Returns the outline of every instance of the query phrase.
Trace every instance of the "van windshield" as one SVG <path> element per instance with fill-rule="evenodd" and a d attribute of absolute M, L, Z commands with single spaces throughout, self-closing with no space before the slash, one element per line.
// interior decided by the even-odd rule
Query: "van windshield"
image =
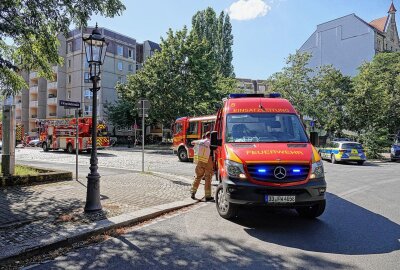
<path fill-rule="evenodd" d="M 226 142 L 303 142 L 301 143 L 309 142 L 303 127 L 297 115 L 293 114 L 254 113 L 256 114 L 231 114 L 227 115 L 226 130 Z"/>

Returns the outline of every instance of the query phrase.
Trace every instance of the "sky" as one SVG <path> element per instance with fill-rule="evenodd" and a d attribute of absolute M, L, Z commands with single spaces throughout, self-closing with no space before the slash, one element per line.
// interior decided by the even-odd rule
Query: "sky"
<path fill-rule="evenodd" d="M 154 0 L 150 1 L 122 0 L 127 8 L 120 17 L 106 18 L 97 15 L 93 15 L 88 25 L 93 25 L 97 22 L 100 27 L 105 27 L 109 29 L 134 38 L 139 42 L 146 40 L 151 40 L 155 42 L 160 42 L 160 37 L 164 37 L 169 28 L 176 30 L 182 29 L 186 24 L 190 29 L 192 16 L 198 11 L 210 6 L 218 13 L 224 11 L 230 13 L 234 36 L 233 55 L 233 62 L 236 78 L 265 79 L 274 73 L 279 71 L 285 66 L 285 60 L 289 54 L 295 53 L 315 30 L 318 24 L 353 13 L 368 22 L 386 15 L 392 0 Z M 395 6 L 400 9 L 400 0 L 394 0 Z"/>

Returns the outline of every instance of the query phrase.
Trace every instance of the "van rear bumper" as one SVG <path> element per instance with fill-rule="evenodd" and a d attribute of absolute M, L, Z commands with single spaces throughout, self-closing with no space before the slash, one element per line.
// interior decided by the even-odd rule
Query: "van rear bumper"
<path fill-rule="evenodd" d="M 302 185 L 287 187 L 273 187 L 257 185 L 248 181 L 227 179 L 222 182 L 226 198 L 230 203 L 246 205 L 259 205 L 275 207 L 286 207 L 291 208 L 301 206 L 307 206 L 316 204 L 317 202 L 325 200 L 326 183 L 324 178 L 319 178 Z M 273 196 L 295 196 L 295 203 L 283 203 L 279 204 L 266 202 L 266 195 Z"/>

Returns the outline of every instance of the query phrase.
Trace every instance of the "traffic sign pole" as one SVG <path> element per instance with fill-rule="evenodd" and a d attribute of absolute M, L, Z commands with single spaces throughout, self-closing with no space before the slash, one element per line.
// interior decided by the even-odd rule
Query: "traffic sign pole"
<path fill-rule="evenodd" d="M 142 172 L 144 172 L 144 151 L 145 135 L 145 108 L 144 104 L 145 104 L 144 100 L 142 100 L 142 131 Z"/>
<path fill-rule="evenodd" d="M 77 109 L 75 110 L 76 122 L 76 140 L 75 144 L 76 154 L 76 181 L 78 181 L 78 169 L 79 171 L 78 164 L 79 146 L 79 109 Z"/>

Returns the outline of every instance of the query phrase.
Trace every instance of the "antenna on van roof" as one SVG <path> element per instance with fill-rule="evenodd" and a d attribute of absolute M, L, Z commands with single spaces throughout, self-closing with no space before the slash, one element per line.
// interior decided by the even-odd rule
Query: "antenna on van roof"
<path fill-rule="evenodd" d="M 263 110 L 264 112 L 265 110 L 265 109 L 262 104 L 261 101 L 261 97 L 259 100 L 259 108 Z"/>

